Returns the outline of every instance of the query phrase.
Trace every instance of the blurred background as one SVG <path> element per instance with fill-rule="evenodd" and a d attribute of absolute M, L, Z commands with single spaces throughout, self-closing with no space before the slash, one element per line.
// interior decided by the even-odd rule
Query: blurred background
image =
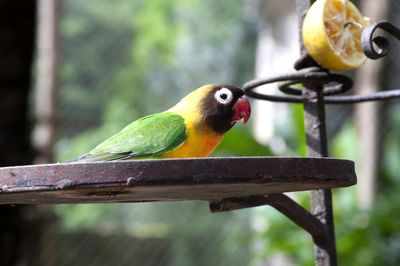
<path fill-rule="evenodd" d="M 51 0 L 23 1 L 1 0 L 0 8 L 0 84 L 3 95 L 0 99 L 0 128 L 1 166 L 68 161 L 88 151 L 104 139 L 139 117 L 167 109 L 190 91 L 204 84 L 228 82 L 239 86 L 251 79 L 292 71 L 299 51 L 295 0 L 236 0 L 224 1 L 202 0 L 129 0 L 109 1 Z M 249 265 L 253 266 L 286 265 L 314 265 L 312 238 L 270 206 L 211 215 L 206 202 L 175 202 L 168 203 L 114 204 L 40 206 L 1 206 L 0 233 L 0 265 L 183 265 Z M 333 191 L 338 258 L 341 265 L 400 265 L 400 117 L 400 101 L 394 100 L 379 104 L 362 104 L 355 106 L 327 106 L 327 121 L 330 155 L 356 161 L 358 186 Z M 235 126 L 226 136 L 213 156 L 306 156 L 302 106 L 252 101 L 253 115 L 248 126 Z M 355 73 L 346 73 L 355 79 L 355 92 L 363 94 L 379 90 L 399 89 L 400 48 L 398 43 L 392 42 L 392 53 L 385 59 L 374 62 L 369 61 Z M 376 20 L 387 19 L 400 26 L 400 2 L 393 0 L 355 0 L 364 15 Z M 309 192 L 289 194 L 305 207 L 309 208 Z M 271 86 L 272 93 L 277 89 Z"/>

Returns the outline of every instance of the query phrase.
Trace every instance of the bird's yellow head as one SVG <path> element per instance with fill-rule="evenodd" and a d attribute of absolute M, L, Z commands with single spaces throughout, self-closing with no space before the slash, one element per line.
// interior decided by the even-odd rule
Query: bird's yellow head
<path fill-rule="evenodd" d="M 170 111 L 178 112 L 184 116 L 187 119 L 202 126 L 209 128 L 215 132 L 223 134 L 231 128 L 236 122 L 241 121 L 246 124 L 250 116 L 251 112 L 250 104 L 242 89 L 228 84 L 207 84 L 193 91 L 180 101 L 177 105 L 170 109 Z"/>

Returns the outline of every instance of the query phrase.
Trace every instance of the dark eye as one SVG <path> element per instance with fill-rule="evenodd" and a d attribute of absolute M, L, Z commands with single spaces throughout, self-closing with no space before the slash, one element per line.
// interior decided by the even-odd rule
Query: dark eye
<path fill-rule="evenodd" d="M 215 97 L 219 103 L 226 104 L 232 101 L 233 97 L 233 95 L 231 91 L 229 89 L 225 88 L 221 88 L 221 89 L 215 92 Z"/>

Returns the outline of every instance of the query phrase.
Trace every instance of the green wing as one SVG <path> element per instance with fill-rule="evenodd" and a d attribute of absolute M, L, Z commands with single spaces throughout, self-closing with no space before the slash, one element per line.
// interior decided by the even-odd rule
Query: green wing
<path fill-rule="evenodd" d="M 172 150 L 181 144 L 186 140 L 186 128 L 182 117 L 173 113 L 164 112 L 144 117 L 130 124 L 116 134 L 107 139 L 88 153 L 77 159 L 77 161 L 102 161 L 121 160 L 144 157 L 156 157 L 168 151 Z"/>

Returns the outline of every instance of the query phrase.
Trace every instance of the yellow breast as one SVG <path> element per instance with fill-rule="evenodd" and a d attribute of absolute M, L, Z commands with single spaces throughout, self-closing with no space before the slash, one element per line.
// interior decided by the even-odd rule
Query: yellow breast
<path fill-rule="evenodd" d="M 223 135 L 216 134 L 212 132 L 203 132 L 198 130 L 194 128 L 189 125 L 185 125 L 187 126 L 187 140 L 183 144 L 179 146 L 174 150 L 165 154 L 163 157 L 166 158 L 176 158 L 199 157 L 206 157 L 210 155 L 215 149 L 222 140 Z"/>
<path fill-rule="evenodd" d="M 181 100 L 179 103 L 167 111 L 176 113 L 183 117 L 185 122 L 187 138 L 182 144 L 172 151 L 167 153 L 162 157 L 167 158 L 201 157 L 206 157 L 211 154 L 222 140 L 223 134 L 220 134 L 213 131 L 206 125 L 200 109 L 200 100 L 204 98 L 207 93 L 212 89 L 212 85 L 206 85 L 194 91 Z"/>

